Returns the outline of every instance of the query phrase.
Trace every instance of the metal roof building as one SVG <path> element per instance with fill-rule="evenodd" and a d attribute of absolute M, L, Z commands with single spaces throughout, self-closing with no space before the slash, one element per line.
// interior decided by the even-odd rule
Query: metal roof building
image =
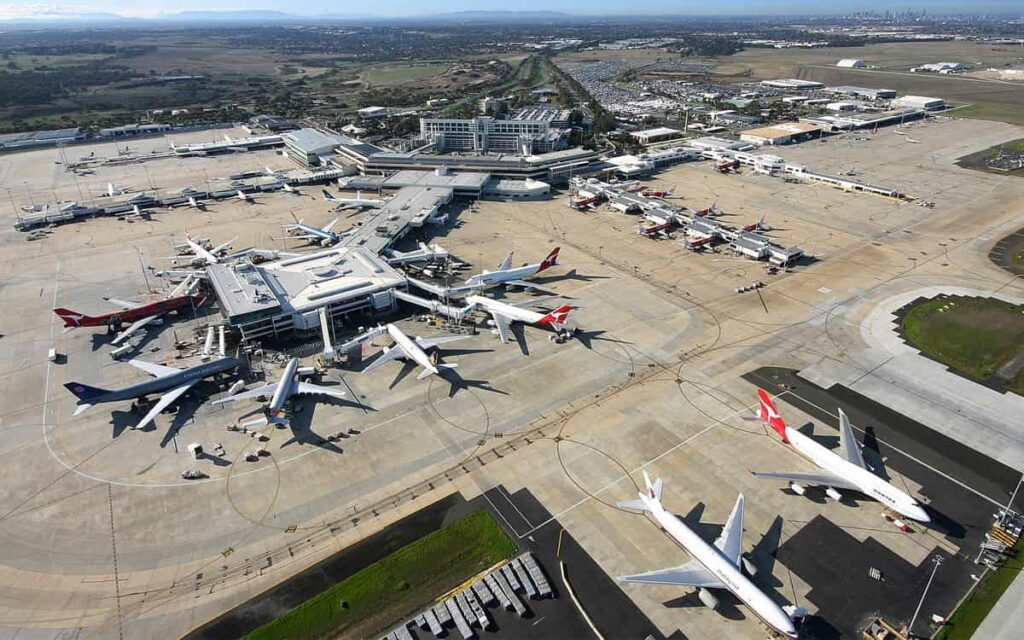
<path fill-rule="evenodd" d="M 208 280 L 219 301 L 221 312 L 231 325 L 239 328 L 245 339 L 277 334 L 295 329 L 310 330 L 320 327 L 319 310 L 324 307 L 328 317 L 333 318 L 364 309 L 379 310 L 389 308 L 394 302 L 393 288 L 406 285 L 404 277 L 373 252 L 362 248 L 350 247 L 337 247 L 328 250 L 257 266 L 245 261 L 228 264 L 214 264 L 206 268 Z"/>

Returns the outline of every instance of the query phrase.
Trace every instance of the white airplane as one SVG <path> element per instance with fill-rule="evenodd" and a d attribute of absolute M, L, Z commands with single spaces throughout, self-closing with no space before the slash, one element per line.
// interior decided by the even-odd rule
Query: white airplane
<path fill-rule="evenodd" d="M 472 307 L 480 307 L 490 314 L 492 320 L 488 322 L 495 328 L 501 341 L 507 344 L 512 321 L 540 327 L 551 327 L 560 337 L 569 332 L 565 329 L 565 324 L 572 307 L 566 304 L 544 315 L 524 307 L 535 305 L 538 301 L 532 300 L 516 304 L 509 304 L 482 296 L 472 295 L 466 298 L 466 303 Z"/>
<path fill-rule="evenodd" d="M 393 347 L 385 347 L 383 354 L 364 369 L 361 373 L 368 373 L 395 359 L 405 359 L 421 367 L 423 371 L 417 376 L 417 380 L 422 380 L 431 375 L 442 375 L 442 371 L 456 368 L 457 364 L 437 364 L 426 352 L 441 345 L 465 339 L 469 336 L 448 336 L 433 338 L 427 338 L 419 337 L 411 338 L 394 325 L 389 323 L 385 326 L 372 329 L 361 336 L 343 345 L 342 350 L 347 350 L 358 343 L 386 334 L 390 336 L 395 343 Z"/>
<path fill-rule="evenodd" d="M 443 262 L 448 260 L 450 255 L 446 250 L 436 244 L 430 245 L 420 242 L 417 250 L 407 252 L 403 252 L 392 249 L 384 249 L 387 256 L 388 263 L 393 265 L 402 264 L 410 262 Z"/>
<path fill-rule="evenodd" d="M 200 202 L 193 196 L 188 196 L 188 206 L 198 210 L 202 210 L 206 208 L 205 204 Z"/>
<path fill-rule="evenodd" d="M 560 247 L 555 247 L 542 262 L 515 268 L 511 267 L 512 255 L 511 251 L 495 271 L 484 271 L 467 279 L 464 284 L 471 286 L 493 287 L 499 285 L 523 287 L 549 293 L 555 293 L 553 291 L 540 285 L 523 280 L 558 264 L 557 260 Z"/>
<path fill-rule="evenodd" d="M 643 473 L 647 491 L 638 493 L 639 500 L 619 502 L 619 507 L 650 513 L 665 534 L 690 555 L 691 561 L 681 566 L 621 577 L 621 582 L 696 587 L 699 591 L 699 599 L 710 608 L 717 608 L 718 600 L 708 589 L 723 589 L 731 592 L 771 629 L 785 637 L 795 639 L 799 637 L 793 621 L 787 613 L 744 575 L 741 566 L 753 575 L 753 567 L 742 558 L 742 539 L 744 512 L 744 495 L 740 493 L 729 518 L 713 545 L 709 544 L 691 529 L 679 518 L 662 506 L 661 499 L 663 484 L 660 478 L 652 484 L 646 472 Z"/>
<path fill-rule="evenodd" d="M 379 208 L 384 205 L 385 201 L 381 199 L 365 199 L 361 197 L 361 192 L 357 191 L 356 198 L 340 198 L 332 194 L 327 190 L 323 188 L 322 192 L 325 200 L 333 204 L 335 210 L 359 209 L 368 208 Z"/>
<path fill-rule="evenodd" d="M 868 469 L 848 419 L 843 411 L 839 408 L 840 426 L 840 442 L 838 453 L 829 449 L 797 430 L 787 426 L 767 392 L 759 388 L 760 407 L 759 416 L 760 421 L 775 430 L 786 444 L 790 444 L 800 453 L 820 468 L 820 472 L 751 472 L 757 477 L 789 480 L 791 489 L 799 495 L 803 495 L 807 484 L 825 487 L 827 495 L 838 502 L 842 497 L 838 489 L 857 491 L 877 500 L 887 507 L 904 516 L 923 523 L 929 523 L 931 518 L 916 499 L 891 484 Z"/>
<path fill-rule="evenodd" d="M 209 249 L 205 248 L 202 243 L 192 239 L 190 235 L 186 235 L 185 248 L 191 251 L 191 255 L 182 255 L 159 259 L 171 259 L 173 264 L 177 264 L 178 261 L 185 260 L 189 264 L 195 266 L 206 266 L 219 263 L 222 256 L 231 246 L 237 237 Z"/>
<path fill-rule="evenodd" d="M 292 216 L 295 222 L 285 227 L 290 236 L 299 239 L 304 239 L 313 244 L 319 244 L 326 247 L 340 242 L 344 234 L 340 234 L 332 231 L 339 221 L 340 217 L 335 218 L 323 227 L 317 227 L 305 224 L 303 219 L 297 219 L 292 213 Z"/>
<path fill-rule="evenodd" d="M 287 193 L 294 195 L 302 195 L 300 191 L 291 185 L 286 183 L 282 183 L 283 190 Z"/>
<path fill-rule="evenodd" d="M 251 203 L 255 203 L 254 197 L 250 194 L 246 193 L 239 189 L 236 192 L 236 198 L 244 202 Z"/>
<path fill-rule="evenodd" d="M 265 418 L 248 424 L 269 424 L 288 425 L 288 419 L 281 416 L 285 404 L 290 397 L 297 394 L 320 395 L 336 398 L 340 398 L 345 395 L 343 391 L 299 380 L 301 373 L 298 366 L 299 362 L 298 358 L 292 358 L 287 364 L 278 382 L 266 384 L 258 388 L 228 396 L 211 402 L 211 404 L 217 405 L 235 402 L 240 400 L 258 398 L 269 398 L 270 402 L 265 408 Z"/>
<path fill-rule="evenodd" d="M 111 197 L 123 195 L 134 192 L 133 190 L 126 188 L 119 188 L 109 181 L 105 188 L 103 191 L 95 193 L 94 195 L 102 197 Z"/>

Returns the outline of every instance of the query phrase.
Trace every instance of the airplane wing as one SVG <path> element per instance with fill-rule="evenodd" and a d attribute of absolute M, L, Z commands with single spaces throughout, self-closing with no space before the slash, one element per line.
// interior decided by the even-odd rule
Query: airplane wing
<path fill-rule="evenodd" d="M 158 378 L 167 376 L 179 373 L 183 369 L 157 364 L 135 359 L 132 359 L 127 363 Z"/>
<path fill-rule="evenodd" d="M 424 351 L 444 344 L 461 340 L 468 338 L 469 336 L 445 336 L 447 337 L 427 338 L 417 338 L 416 342 Z"/>
<path fill-rule="evenodd" d="M 342 398 L 345 394 L 342 390 L 312 383 L 302 382 L 296 382 L 293 388 L 293 393 L 312 395 L 322 395 L 337 398 Z"/>
<path fill-rule="evenodd" d="M 723 529 L 714 544 L 728 559 L 738 566 L 742 550 L 742 538 L 744 515 L 744 497 L 742 492 L 738 497 L 733 510 Z"/>
<path fill-rule="evenodd" d="M 404 351 L 396 345 L 384 353 L 362 370 L 362 373 L 367 373 L 372 371 L 386 363 L 405 356 Z"/>
<path fill-rule="evenodd" d="M 862 468 L 866 468 L 861 449 L 846 415 L 841 409 L 839 409 L 840 425 L 840 444 L 838 453 L 848 461 Z"/>
<path fill-rule="evenodd" d="M 695 560 L 692 560 L 688 563 L 678 567 L 652 571 L 644 573 L 619 577 L 619 581 L 623 582 L 649 584 L 659 584 L 711 588 L 727 588 L 717 578 Z"/>
<path fill-rule="evenodd" d="M 552 294 L 553 295 L 557 293 L 554 290 L 535 283 L 523 280 L 509 280 L 502 283 L 506 286 L 515 286 L 532 289 L 544 293 Z"/>
<path fill-rule="evenodd" d="M 160 399 L 141 420 L 133 428 L 139 430 L 154 420 L 158 415 L 192 387 L 200 381 L 197 378 L 171 390 L 164 394 Z"/>
<path fill-rule="evenodd" d="M 857 486 L 837 475 L 824 471 L 816 472 L 752 472 L 755 476 L 763 478 L 781 479 L 805 484 L 855 490 L 861 490 Z"/>
<path fill-rule="evenodd" d="M 270 383 L 255 389 L 231 395 L 213 401 L 209 404 L 216 405 L 224 404 L 246 399 L 264 397 L 271 398 L 277 389 L 278 383 Z"/>
<path fill-rule="evenodd" d="M 494 311 L 489 311 L 499 335 L 499 337 L 503 343 L 507 343 L 510 331 L 510 322 L 507 317 Z"/>
<path fill-rule="evenodd" d="M 122 331 L 111 341 L 111 344 L 117 345 L 133 335 L 146 325 L 153 321 L 159 316 L 153 315 L 137 320 Z"/>
<path fill-rule="evenodd" d="M 117 306 L 127 309 L 136 307 L 141 305 L 139 304 L 141 303 L 128 300 L 107 297 L 105 300 Z"/>

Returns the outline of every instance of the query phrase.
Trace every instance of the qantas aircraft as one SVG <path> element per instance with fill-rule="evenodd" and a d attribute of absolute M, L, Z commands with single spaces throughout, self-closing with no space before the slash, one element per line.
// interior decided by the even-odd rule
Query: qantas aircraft
<path fill-rule="evenodd" d="M 495 327 L 499 337 L 503 343 L 507 343 L 512 322 L 519 322 L 539 327 L 550 327 L 560 336 L 564 337 L 566 333 L 565 325 L 572 307 L 567 304 L 561 306 L 547 314 L 543 314 L 530 310 L 524 307 L 534 305 L 539 301 L 531 300 L 523 303 L 513 304 L 506 303 L 482 296 L 473 295 L 466 298 L 467 306 L 483 308 L 492 318 L 490 324 Z"/>
<path fill-rule="evenodd" d="M 278 382 L 274 383 L 269 383 L 261 387 L 212 401 L 211 404 L 216 405 L 234 402 L 245 399 L 260 398 L 270 398 L 270 402 L 265 408 L 265 418 L 248 424 L 269 424 L 288 425 L 288 419 L 281 416 L 284 405 L 291 396 L 297 394 L 320 395 L 336 398 L 342 398 L 345 394 L 341 390 L 298 380 L 301 376 L 298 365 L 300 361 L 296 358 L 292 358 L 287 364 Z"/>
<path fill-rule="evenodd" d="M 122 310 L 96 316 L 91 316 L 63 308 L 54 309 L 54 313 L 61 317 L 66 328 L 107 326 L 112 331 L 119 331 L 111 343 L 116 345 L 138 332 L 146 325 L 154 322 L 162 315 L 168 312 L 184 309 L 194 305 L 199 306 L 203 300 L 202 296 L 190 293 L 198 282 L 188 277 L 165 299 L 145 304 L 113 298 L 106 298 L 107 301 L 121 307 Z M 131 323 L 126 329 L 120 331 L 125 322 Z"/>
<path fill-rule="evenodd" d="M 191 255 L 181 255 L 158 259 L 171 259 L 176 264 L 180 261 L 184 261 L 194 266 L 205 266 L 219 263 L 221 258 L 225 252 L 229 249 L 237 237 L 209 249 L 205 248 L 202 244 L 192 239 L 190 235 L 186 235 L 186 240 L 184 247 L 191 251 Z"/>
<path fill-rule="evenodd" d="M 887 507 L 904 516 L 923 523 L 930 522 L 930 517 L 917 500 L 869 470 L 845 413 L 839 408 L 840 428 L 840 442 L 838 453 L 827 448 L 797 430 L 787 426 L 767 392 L 758 388 L 760 403 L 759 420 L 779 433 L 783 443 L 790 444 L 800 453 L 821 468 L 820 472 L 753 472 L 757 477 L 788 480 L 794 492 L 802 495 L 806 484 L 826 487 L 827 495 L 837 501 L 842 499 L 839 489 L 857 491 L 877 500 Z"/>
<path fill-rule="evenodd" d="M 740 494 L 725 526 L 713 545 L 709 544 L 675 515 L 662 506 L 661 499 L 663 484 L 660 478 L 652 484 L 646 472 L 644 472 L 646 491 L 638 494 L 639 500 L 619 502 L 621 508 L 650 513 L 665 534 L 690 555 L 691 561 L 681 566 L 621 577 L 622 582 L 694 587 L 698 589 L 701 602 L 713 609 L 717 607 L 718 600 L 708 589 L 723 589 L 731 592 L 769 627 L 786 638 L 797 639 L 799 635 L 792 620 L 788 614 L 744 575 L 741 566 L 753 573 L 749 564 L 742 559 L 742 538 L 744 514 L 744 495 Z"/>
<path fill-rule="evenodd" d="M 542 262 L 514 268 L 511 265 L 513 253 L 509 253 L 495 271 L 484 271 L 469 278 L 464 282 L 466 286 L 478 286 L 487 288 L 499 285 L 529 288 L 548 293 L 554 293 L 554 291 L 537 284 L 524 280 L 558 264 L 557 259 L 561 247 L 555 247 Z"/>

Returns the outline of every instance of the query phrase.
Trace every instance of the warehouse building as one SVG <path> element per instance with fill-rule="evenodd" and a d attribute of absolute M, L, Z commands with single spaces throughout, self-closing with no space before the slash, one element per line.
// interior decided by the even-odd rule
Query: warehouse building
<path fill-rule="evenodd" d="M 958 73 L 965 71 L 969 68 L 965 65 L 957 62 L 941 62 L 937 63 L 929 63 L 911 69 L 911 72 L 920 73 L 939 73 L 943 74 Z"/>
<path fill-rule="evenodd" d="M 897 93 L 895 90 L 883 89 L 876 89 L 864 87 L 852 86 L 847 86 L 843 86 L 829 87 L 827 90 L 835 94 L 845 95 L 865 99 L 872 100 L 891 99 L 896 97 Z"/>
<path fill-rule="evenodd" d="M 770 126 L 740 132 L 739 136 L 741 141 L 759 145 L 782 145 L 817 137 L 821 135 L 821 128 L 813 123 L 801 122 L 788 122 Z"/>
<path fill-rule="evenodd" d="M 7 150 L 46 146 L 54 146 L 84 140 L 86 135 L 79 127 L 54 130 L 44 130 L 0 135 L 0 150 Z"/>
<path fill-rule="evenodd" d="M 784 89 L 801 90 L 807 90 L 820 89 L 824 87 L 823 83 L 811 81 L 789 78 L 791 79 L 778 79 L 761 81 L 761 86 Z"/>
<path fill-rule="evenodd" d="M 642 144 L 649 144 L 655 142 L 670 140 L 680 137 L 681 133 L 680 130 L 667 127 L 660 127 L 631 132 L 630 136 Z"/>
<path fill-rule="evenodd" d="M 922 96 L 906 95 L 893 100 L 891 104 L 895 107 L 904 107 L 920 109 L 927 111 L 944 109 L 946 105 L 943 99 Z"/>
<path fill-rule="evenodd" d="M 550 107 L 545 105 L 539 106 L 531 106 L 518 109 L 512 116 L 512 120 L 523 121 L 547 121 L 552 129 L 567 129 L 571 127 L 570 119 L 572 111 L 568 109 Z"/>
<path fill-rule="evenodd" d="M 336 154 L 336 148 L 349 140 L 343 136 L 321 132 L 315 129 L 306 128 L 281 134 L 287 154 L 293 159 L 302 165 L 308 167 L 317 167 L 327 164 Z"/>
<path fill-rule="evenodd" d="M 865 60 L 861 59 L 842 59 L 837 62 L 836 66 L 844 68 L 867 68 L 867 64 Z"/>

